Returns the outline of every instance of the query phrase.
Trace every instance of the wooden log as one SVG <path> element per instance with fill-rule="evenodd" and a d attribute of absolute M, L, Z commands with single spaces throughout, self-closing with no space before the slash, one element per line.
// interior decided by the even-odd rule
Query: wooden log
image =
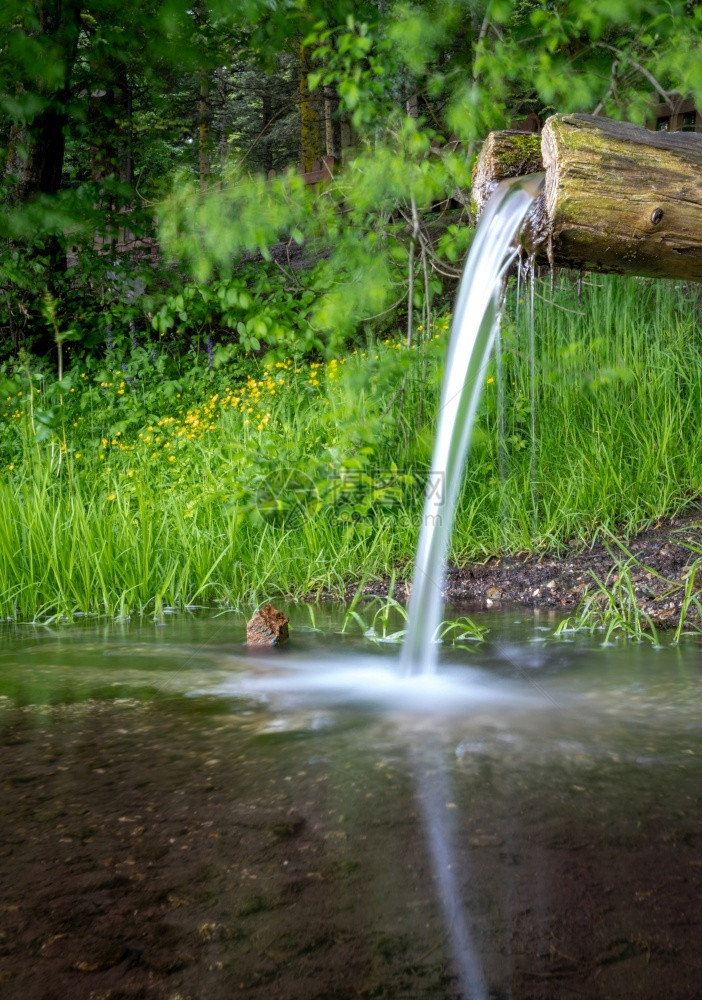
<path fill-rule="evenodd" d="M 702 281 L 702 136 L 694 133 L 652 132 L 644 128 L 591 115 L 554 116 L 547 121 L 542 136 L 542 154 L 546 176 L 544 198 L 550 256 L 556 263 L 604 271 Z"/>
<path fill-rule="evenodd" d="M 473 171 L 472 196 L 473 208 L 478 216 L 481 212 L 500 180 L 543 171 L 540 135 L 513 130 L 504 130 L 490 133 L 485 141 Z"/>
<path fill-rule="evenodd" d="M 591 115 L 554 115 L 545 124 L 540 144 L 546 184 L 539 209 L 540 223 L 532 229 L 539 234 L 540 246 L 532 235 L 532 249 L 537 254 L 545 248 L 552 265 L 646 276 L 702 281 L 702 136 L 694 133 L 664 133 Z M 524 167 L 506 175 L 509 162 L 502 157 L 501 170 L 494 180 L 527 172 Z M 486 188 L 490 185 L 489 165 L 476 166 L 476 176 L 486 176 L 482 183 Z"/>

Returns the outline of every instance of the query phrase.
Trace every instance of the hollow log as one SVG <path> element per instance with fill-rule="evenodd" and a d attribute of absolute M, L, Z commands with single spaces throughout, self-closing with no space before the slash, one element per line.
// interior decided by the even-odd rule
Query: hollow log
<path fill-rule="evenodd" d="M 546 252 L 551 264 L 587 270 L 702 281 L 702 134 L 678 132 L 674 133 L 653 132 L 638 126 L 597 116 L 555 115 L 547 120 L 541 138 L 542 169 L 545 173 L 544 191 L 536 210 L 539 224 L 532 224 L 531 252 Z M 534 171 L 534 162 L 516 164 L 516 169 L 509 173 L 509 141 L 489 138 L 474 173 L 485 191 L 502 178 Z M 503 150 L 498 168 L 489 167 L 496 150 Z"/>

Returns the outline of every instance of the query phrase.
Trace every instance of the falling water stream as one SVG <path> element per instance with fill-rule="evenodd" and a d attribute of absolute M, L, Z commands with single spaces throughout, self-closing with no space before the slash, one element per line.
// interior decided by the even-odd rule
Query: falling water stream
<path fill-rule="evenodd" d="M 444 377 L 436 439 L 417 549 L 409 606 L 407 631 L 401 661 L 405 674 L 434 673 L 437 665 L 436 634 L 442 611 L 445 564 L 458 496 L 487 364 L 497 331 L 502 278 L 518 251 L 513 247 L 514 239 L 542 187 L 543 174 L 500 183 L 483 213 L 467 261 L 455 306 Z"/>

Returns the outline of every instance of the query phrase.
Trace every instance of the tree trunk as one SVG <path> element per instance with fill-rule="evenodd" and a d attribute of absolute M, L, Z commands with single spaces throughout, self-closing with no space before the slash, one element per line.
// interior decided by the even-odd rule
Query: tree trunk
<path fill-rule="evenodd" d="M 538 208 L 533 250 L 546 252 L 552 264 L 573 268 L 647 276 L 702 281 L 702 136 L 697 134 L 653 132 L 638 126 L 587 115 L 555 115 L 546 122 L 542 137 L 542 168 L 545 173 L 545 187 Z M 483 192 L 501 176 L 515 176 L 534 170 L 533 160 L 527 165 L 509 152 L 511 141 L 495 138 L 506 133 L 495 133 L 487 144 L 474 173 Z M 498 166 L 491 167 L 488 158 L 496 157 Z"/>
<path fill-rule="evenodd" d="M 129 185 L 133 184 L 134 176 L 133 149 L 133 88 L 126 67 L 120 64 L 118 75 L 120 96 L 123 112 L 123 120 L 121 132 L 120 151 L 120 178 Z"/>
<path fill-rule="evenodd" d="M 65 150 L 64 128 L 67 120 L 66 106 L 70 91 L 70 80 L 77 52 L 81 0 L 43 0 L 37 5 L 40 32 L 52 51 L 51 58 L 57 59 L 56 50 L 60 55 L 62 70 L 61 77 L 51 90 L 42 92 L 38 95 L 44 107 L 29 123 L 17 124 L 12 128 L 9 149 L 5 167 L 6 175 L 13 181 L 12 196 L 16 201 L 23 201 L 35 194 L 55 194 L 60 186 Z"/>
<path fill-rule="evenodd" d="M 25 126 L 15 125 L 12 130 L 6 171 L 14 182 L 12 193 L 13 200 L 24 201 L 33 195 L 41 193 L 55 194 L 59 189 L 63 166 L 65 149 L 64 127 L 66 122 L 66 114 L 54 107 L 50 107 L 35 117 L 31 123 Z"/>
<path fill-rule="evenodd" d="M 266 78 L 264 84 L 264 90 L 262 96 L 262 126 L 261 130 L 263 150 L 263 165 L 264 169 L 267 173 L 273 169 L 273 151 L 269 133 L 273 121 L 272 96 L 268 79 Z"/>
<path fill-rule="evenodd" d="M 337 116 L 338 100 L 334 86 L 326 85 L 324 89 L 324 116 L 325 138 L 325 150 L 327 156 L 333 156 L 336 160 L 340 160 L 341 148 L 340 123 Z"/>
<path fill-rule="evenodd" d="M 315 162 L 321 161 L 322 155 L 322 146 L 320 125 L 319 102 L 318 98 L 309 91 L 308 76 L 311 71 L 311 62 L 308 51 L 300 42 L 300 65 L 299 90 L 301 129 L 301 161 L 304 171 L 311 171 Z"/>
<path fill-rule="evenodd" d="M 345 115 L 341 117 L 339 125 L 340 129 L 340 146 L 342 158 L 343 158 L 343 151 L 350 148 L 354 145 L 354 132 L 350 121 L 348 117 Z"/>
<path fill-rule="evenodd" d="M 51 80 L 51 84 L 44 83 L 36 87 L 35 78 L 29 78 L 18 86 L 33 90 L 40 108 L 32 119 L 12 124 L 4 172 L 8 182 L 8 200 L 20 204 L 36 196 L 56 194 L 60 189 L 65 153 L 65 130 L 72 74 L 77 54 L 82 0 L 38 0 L 34 7 L 39 27 L 38 41 L 45 51 L 45 59 L 53 72 L 60 67 L 60 73 L 48 73 L 40 79 Z M 45 259 L 48 265 L 46 270 L 47 290 L 57 296 L 61 293 L 59 278 L 66 270 L 65 245 L 60 237 L 52 235 L 28 240 L 30 255 L 36 259 Z M 41 323 L 33 347 L 40 355 L 49 355 L 54 349 L 54 339 L 46 324 Z"/>
<path fill-rule="evenodd" d="M 111 86 L 106 90 L 101 89 L 92 91 L 88 99 L 88 116 L 87 121 L 90 139 L 89 155 L 91 180 L 99 185 L 116 172 L 119 159 L 117 143 L 116 122 L 117 115 L 116 110 L 117 103 L 115 89 Z"/>
<path fill-rule="evenodd" d="M 419 116 L 419 111 L 418 94 L 415 92 L 406 99 L 405 106 L 407 115 L 416 120 Z"/>
<path fill-rule="evenodd" d="M 198 121 L 198 164 L 199 180 L 201 191 L 205 188 L 209 179 L 211 170 L 211 110 L 210 99 L 211 85 L 208 69 L 204 67 L 199 70 Z"/>

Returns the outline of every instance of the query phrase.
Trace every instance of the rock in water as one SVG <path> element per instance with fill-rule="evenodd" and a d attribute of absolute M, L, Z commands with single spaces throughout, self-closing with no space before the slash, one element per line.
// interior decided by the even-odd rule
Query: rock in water
<path fill-rule="evenodd" d="M 289 620 L 283 613 L 276 609 L 269 603 L 261 606 L 247 624 L 247 646 L 269 646 L 276 645 L 288 639 L 288 624 Z"/>

